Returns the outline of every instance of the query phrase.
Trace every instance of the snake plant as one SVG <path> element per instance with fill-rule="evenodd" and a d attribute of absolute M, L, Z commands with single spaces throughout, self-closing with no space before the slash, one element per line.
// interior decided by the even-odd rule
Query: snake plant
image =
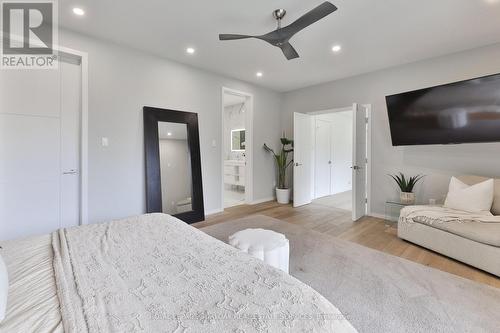
<path fill-rule="evenodd" d="M 277 170 L 278 182 L 277 189 L 287 189 L 286 182 L 286 172 L 289 166 L 293 163 L 293 159 L 288 160 L 289 154 L 293 152 L 293 140 L 286 138 L 281 138 L 280 140 L 282 145 L 281 150 L 277 153 L 271 148 L 264 143 L 264 149 L 273 154 Z"/>
<path fill-rule="evenodd" d="M 416 184 L 424 177 L 424 175 L 420 175 L 412 176 L 407 178 L 402 172 L 399 172 L 399 174 L 393 175 L 389 175 L 397 184 L 402 192 L 404 192 L 408 193 L 413 192 L 413 189 Z"/>

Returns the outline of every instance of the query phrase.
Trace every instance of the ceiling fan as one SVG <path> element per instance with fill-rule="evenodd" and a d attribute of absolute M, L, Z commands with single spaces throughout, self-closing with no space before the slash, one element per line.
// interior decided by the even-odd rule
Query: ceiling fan
<path fill-rule="evenodd" d="M 299 55 L 289 42 L 289 41 L 295 34 L 337 10 L 336 6 L 327 1 L 310 11 L 286 27 L 281 28 L 281 21 L 286 14 L 286 10 L 282 9 L 278 9 L 273 12 L 273 16 L 277 21 L 277 29 L 266 34 L 257 36 L 233 34 L 219 34 L 219 41 L 254 38 L 262 40 L 281 49 L 285 56 L 289 60 L 294 59 L 299 57 Z"/>

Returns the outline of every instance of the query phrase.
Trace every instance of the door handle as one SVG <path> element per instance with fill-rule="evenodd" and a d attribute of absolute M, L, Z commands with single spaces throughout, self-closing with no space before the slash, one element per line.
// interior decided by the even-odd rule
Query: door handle
<path fill-rule="evenodd" d="M 331 166 L 332 162 L 333 161 L 328 161 L 328 165 L 329 163 Z"/>
<path fill-rule="evenodd" d="M 65 175 L 69 175 L 76 174 L 78 173 L 78 171 L 74 169 L 70 169 L 72 170 L 65 171 L 61 174 Z"/>
<path fill-rule="evenodd" d="M 355 170 L 359 170 L 363 168 L 360 167 L 355 165 L 356 166 L 352 166 L 351 169 Z"/>
<path fill-rule="evenodd" d="M 302 164 L 297 162 L 295 164 L 296 167 L 301 166 L 302 166 Z"/>

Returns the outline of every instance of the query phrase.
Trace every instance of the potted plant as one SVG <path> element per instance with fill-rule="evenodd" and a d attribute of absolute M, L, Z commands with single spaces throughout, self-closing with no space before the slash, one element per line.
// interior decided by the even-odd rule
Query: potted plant
<path fill-rule="evenodd" d="M 400 189 L 400 197 L 401 203 L 406 204 L 415 204 L 415 195 L 413 192 L 414 187 L 417 183 L 419 181 L 425 176 L 421 175 L 418 175 L 407 178 L 403 173 L 399 172 L 399 175 L 389 175 L 397 184 Z"/>
<path fill-rule="evenodd" d="M 276 152 L 264 143 L 264 149 L 273 154 L 276 166 L 277 171 L 277 175 L 278 181 L 276 189 L 276 195 L 278 203 L 284 204 L 288 204 L 290 200 L 290 190 L 286 184 L 287 177 L 286 176 L 286 172 L 289 166 L 293 163 L 293 159 L 288 160 L 288 157 L 291 152 L 293 152 L 293 140 L 284 137 L 280 139 L 282 145 L 281 149 L 278 154 Z"/>

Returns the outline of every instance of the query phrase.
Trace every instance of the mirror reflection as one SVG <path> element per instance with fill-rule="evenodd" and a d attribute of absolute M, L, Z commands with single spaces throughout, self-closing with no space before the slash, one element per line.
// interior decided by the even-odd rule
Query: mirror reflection
<path fill-rule="evenodd" d="M 234 151 L 245 151 L 245 129 L 234 129 L 236 130 L 231 130 L 231 150 Z"/>
<path fill-rule="evenodd" d="M 158 122 L 160 168 L 162 203 L 162 212 L 173 215 L 185 212 L 192 211 L 192 182 L 190 154 L 188 140 L 187 125 L 182 123 Z"/>

